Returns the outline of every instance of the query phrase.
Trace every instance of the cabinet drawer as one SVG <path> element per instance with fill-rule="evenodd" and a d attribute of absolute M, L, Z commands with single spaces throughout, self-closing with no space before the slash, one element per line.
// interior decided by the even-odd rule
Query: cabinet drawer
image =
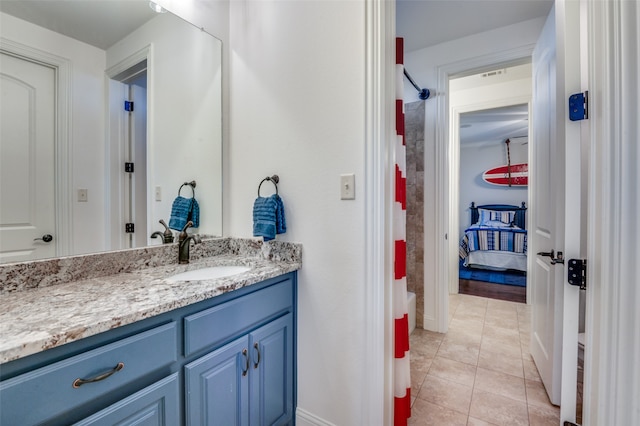
<path fill-rule="evenodd" d="M 226 341 L 262 323 L 276 314 L 293 310 L 293 284 L 290 278 L 282 282 L 235 300 L 230 301 L 189 316 L 185 317 L 184 321 L 185 357 L 204 349 Z"/>
<path fill-rule="evenodd" d="M 73 426 L 96 426 L 103 425 L 107 426 L 116 425 L 122 426 L 129 425 L 180 425 L 179 392 L 178 372 L 170 376 L 157 382 L 152 385 L 77 423 Z"/>
<path fill-rule="evenodd" d="M 177 360 L 177 323 L 172 322 L 53 364 L 13 378 L 0 383 L 0 424 L 13 425 L 32 425 L 60 416 L 113 391 L 133 384 L 144 376 Z M 113 373 L 102 380 L 88 383 L 78 383 L 76 379 L 90 379 L 106 375 L 106 373 Z M 120 363 L 124 365 L 118 372 L 114 368 Z"/>

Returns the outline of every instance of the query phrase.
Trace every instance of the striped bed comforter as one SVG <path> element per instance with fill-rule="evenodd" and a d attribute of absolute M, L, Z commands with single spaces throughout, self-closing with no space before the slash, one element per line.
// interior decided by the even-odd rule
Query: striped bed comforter
<path fill-rule="evenodd" d="M 506 251 L 516 253 L 526 254 L 527 250 L 527 231 L 516 227 L 502 228 L 472 227 L 465 230 L 465 234 L 460 242 L 459 253 L 461 259 L 465 259 L 470 252 L 479 250 L 488 251 Z"/>

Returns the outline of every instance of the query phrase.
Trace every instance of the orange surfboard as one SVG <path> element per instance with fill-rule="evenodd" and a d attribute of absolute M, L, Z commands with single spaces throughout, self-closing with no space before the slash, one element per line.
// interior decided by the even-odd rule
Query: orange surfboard
<path fill-rule="evenodd" d="M 528 163 L 519 163 L 521 164 L 504 165 L 490 169 L 484 172 L 482 176 L 484 181 L 490 184 L 502 186 L 528 186 Z"/>

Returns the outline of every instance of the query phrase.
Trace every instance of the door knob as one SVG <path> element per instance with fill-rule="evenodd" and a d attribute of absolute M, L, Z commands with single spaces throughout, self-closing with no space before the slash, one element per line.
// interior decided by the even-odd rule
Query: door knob
<path fill-rule="evenodd" d="M 555 251 L 553 249 L 549 252 L 538 252 L 537 255 L 549 257 L 554 258 L 555 256 Z"/>
<path fill-rule="evenodd" d="M 46 234 L 41 237 L 42 238 L 35 238 L 34 241 L 42 241 L 46 243 L 48 243 L 52 241 L 53 239 L 52 235 L 48 234 Z"/>

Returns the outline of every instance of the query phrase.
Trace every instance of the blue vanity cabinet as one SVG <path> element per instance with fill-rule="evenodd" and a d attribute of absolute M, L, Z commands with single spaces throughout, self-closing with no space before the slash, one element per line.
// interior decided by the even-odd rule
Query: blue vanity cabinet
<path fill-rule="evenodd" d="M 292 272 L 168 312 L 0 365 L 0 426 L 62 425 L 76 424 L 81 425 L 284 425 L 293 424 L 296 399 L 296 273 Z"/>
<path fill-rule="evenodd" d="M 289 313 L 204 356 L 185 366 L 186 416 L 188 426 L 267 425 L 285 425 L 293 423 L 294 387 L 293 314 Z"/>

